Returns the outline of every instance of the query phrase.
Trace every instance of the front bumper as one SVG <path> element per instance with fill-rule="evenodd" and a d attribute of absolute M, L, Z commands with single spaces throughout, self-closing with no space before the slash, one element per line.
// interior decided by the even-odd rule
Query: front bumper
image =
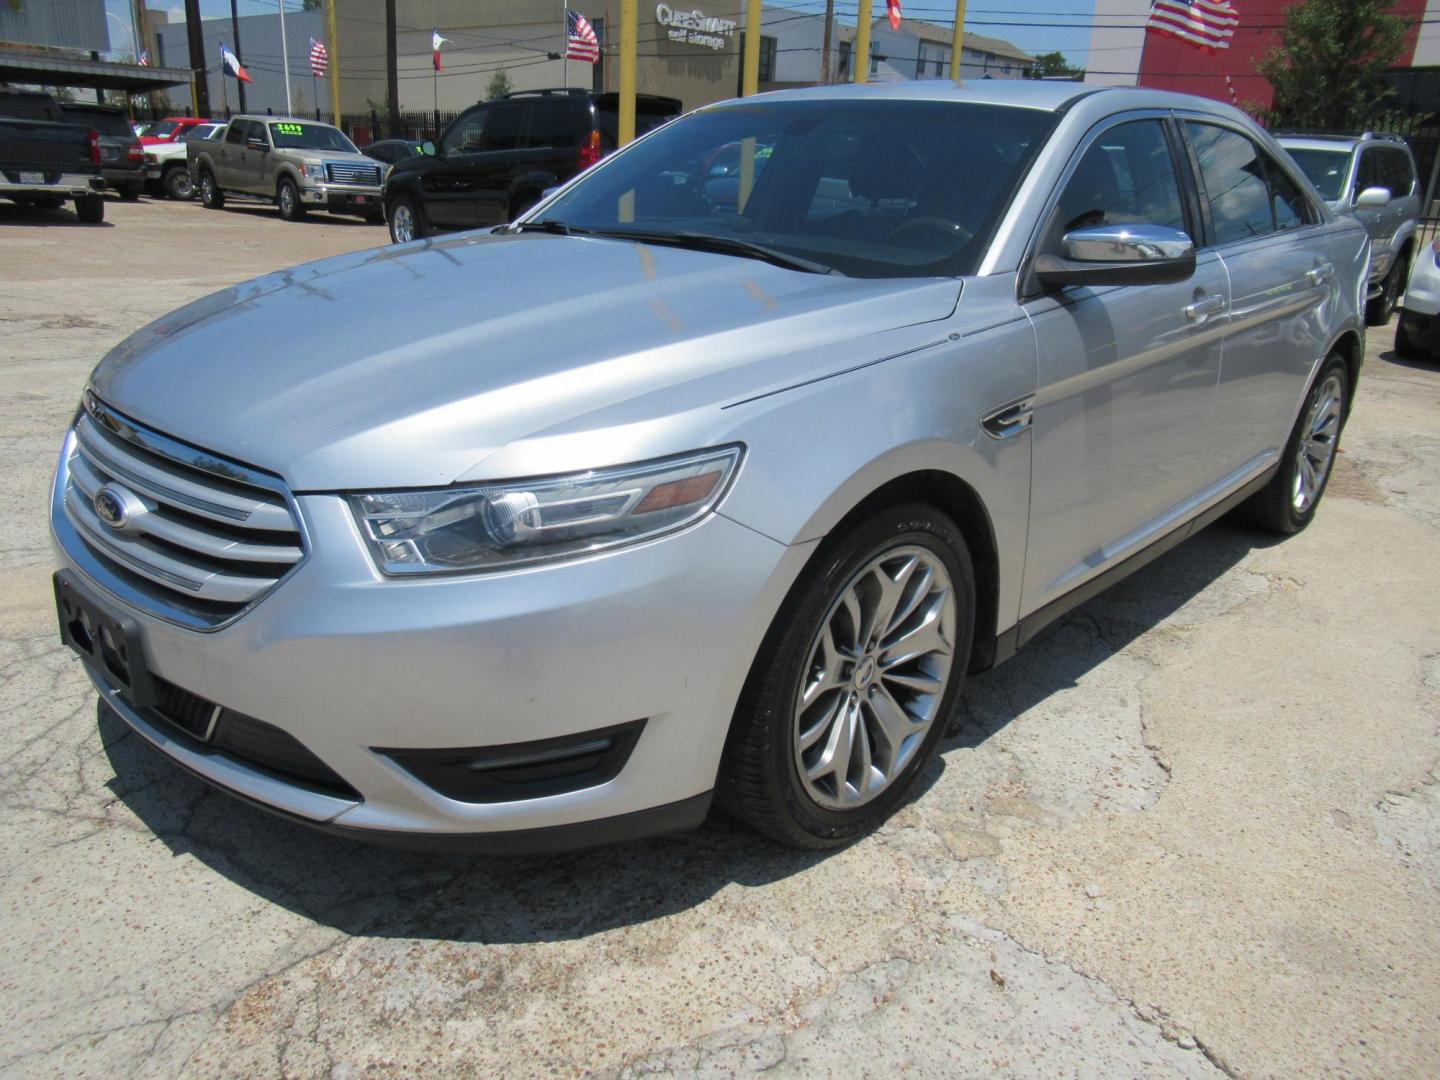
<path fill-rule="evenodd" d="M 718 515 L 671 537 L 598 556 L 503 573 L 410 580 L 385 580 L 374 570 L 342 498 L 328 494 L 296 497 L 312 549 L 303 564 L 249 612 L 210 634 L 185 629 L 123 602 L 70 553 L 81 541 L 63 510 L 64 461 L 52 497 L 52 529 L 62 567 L 138 624 L 148 669 L 193 694 L 283 730 L 335 772 L 358 797 L 320 792 L 181 737 L 150 716 L 127 707 L 104 676 L 91 672 L 102 698 L 138 733 L 198 776 L 249 801 L 312 825 L 406 846 L 453 846 L 513 850 L 586 844 L 695 824 L 704 814 L 738 693 L 774 612 L 813 545 L 787 547 Z M 508 801 L 469 802 L 445 796 L 376 748 L 493 748 L 576 735 L 644 720 L 643 730 L 618 775 L 593 787 Z"/>
<path fill-rule="evenodd" d="M 368 215 L 383 212 L 382 189 L 378 186 L 343 185 L 327 183 L 304 186 L 300 191 L 302 204 L 312 207 L 322 207 L 330 212 Z"/>

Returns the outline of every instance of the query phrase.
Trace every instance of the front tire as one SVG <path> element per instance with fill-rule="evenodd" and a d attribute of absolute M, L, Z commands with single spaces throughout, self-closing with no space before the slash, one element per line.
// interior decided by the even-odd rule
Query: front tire
<path fill-rule="evenodd" d="M 202 206 L 208 209 L 223 209 L 225 202 L 223 193 L 216 183 L 213 175 L 208 169 L 201 172 L 199 179 L 199 193 Z"/>
<path fill-rule="evenodd" d="M 92 195 L 79 197 L 74 200 L 76 213 L 80 222 L 86 224 L 99 224 L 104 221 L 105 203 L 103 196 Z"/>
<path fill-rule="evenodd" d="M 300 200 L 298 188 L 289 178 L 280 180 L 277 191 L 277 204 L 279 209 L 280 217 L 287 222 L 295 222 L 304 218 L 306 211 Z"/>
<path fill-rule="evenodd" d="M 189 200 L 193 198 L 195 193 L 195 185 L 187 167 L 175 166 L 166 170 L 162 177 L 161 184 L 165 195 L 171 198 L 179 200 Z"/>
<path fill-rule="evenodd" d="M 1408 265 L 1408 257 L 1402 255 L 1396 261 L 1385 278 L 1380 295 L 1369 301 L 1366 307 L 1366 323 L 1370 326 L 1384 326 L 1390 322 L 1404 286 L 1403 276 Z"/>
<path fill-rule="evenodd" d="M 758 654 L 736 710 L 716 785 L 719 802 L 735 817 L 782 844 L 805 849 L 831 849 L 859 838 L 882 823 L 904 801 L 944 734 L 968 668 L 974 625 L 974 572 L 969 552 L 956 525 L 935 507 L 914 503 L 884 509 L 826 541 L 788 596 Z"/>
<path fill-rule="evenodd" d="M 387 211 L 390 235 L 394 243 L 404 243 L 423 238 L 429 233 L 422 214 L 412 197 L 407 195 L 399 195 L 390 202 Z"/>
<path fill-rule="evenodd" d="M 1268 484 L 1245 504 L 1252 524 L 1267 531 L 1287 535 L 1299 532 L 1312 521 L 1331 476 L 1341 434 L 1348 414 L 1349 392 L 1348 368 L 1339 353 L 1331 353 L 1316 377 L 1285 447 L 1279 468 Z"/>

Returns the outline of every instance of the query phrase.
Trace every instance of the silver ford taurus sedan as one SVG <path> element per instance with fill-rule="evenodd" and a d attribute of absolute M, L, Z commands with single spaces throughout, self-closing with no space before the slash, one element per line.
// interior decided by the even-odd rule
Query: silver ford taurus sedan
<path fill-rule="evenodd" d="M 1042 82 L 927 83 L 790 91 L 708 107 L 661 128 L 553 193 L 516 225 L 332 258 L 238 285 L 176 311 L 126 340 L 97 366 L 63 447 L 51 505 L 61 635 L 83 658 L 103 704 L 175 761 L 221 789 L 302 822 L 370 840 L 503 851 L 582 845 L 697 825 L 714 801 L 779 842 L 819 849 L 869 831 L 903 801 L 954 720 L 964 675 L 1003 661 L 1053 619 L 1234 507 L 1282 534 L 1307 526 L 1324 491 L 1360 372 L 1369 241 L 1358 221 L 1336 218 L 1278 144 L 1235 109 L 1187 96 Z"/>

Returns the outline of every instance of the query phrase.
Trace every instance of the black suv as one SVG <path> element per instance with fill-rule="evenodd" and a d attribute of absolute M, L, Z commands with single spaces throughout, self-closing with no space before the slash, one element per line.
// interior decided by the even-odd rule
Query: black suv
<path fill-rule="evenodd" d="M 399 243 L 423 237 L 439 229 L 461 229 L 506 224 L 534 204 L 546 189 L 561 184 L 617 147 L 618 95 L 579 89 L 553 89 L 511 93 L 465 110 L 444 132 L 434 155 L 396 162 L 386 180 L 385 203 L 392 239 Z M 683 105 L 677 99 L 637 94 L 636 121 L 637 137 L 680 114 Z"/>
<path fill-rule="evenodd" d="M 134 132 L 127 114 L 119 108 L 97 104 L 79 103 L 61 103 L 60 107 L 67 121 L 97 129 L 102 159 L 102 174 L 106 183 L 117 190 L 125 201 L 135 201 L 140 197 L 146 174 L 146 166 L 140 141 Z"/>

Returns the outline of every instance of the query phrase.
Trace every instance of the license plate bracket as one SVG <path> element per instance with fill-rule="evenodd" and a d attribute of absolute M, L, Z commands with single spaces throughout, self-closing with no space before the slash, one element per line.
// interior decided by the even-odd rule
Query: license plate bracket
<path fill-rule="evenodd" d="M 18 172 L 18 182 L 22 184 L 41 184 L 45 183 L 45 176 L 44 172 L 24 171 Z"/>
<path fill-rule="evenodd" d="M 120 696 L 133 707 L 144 708 L 154 705 L 157 699 L 154 684 L 144 659 L 143 641 L 138 625 L 134 619 L 109 609 L 77 584 L 72 575 L 63 570 L 55 573 L 53 581 L 61 640 L 120 691 Z"/>

